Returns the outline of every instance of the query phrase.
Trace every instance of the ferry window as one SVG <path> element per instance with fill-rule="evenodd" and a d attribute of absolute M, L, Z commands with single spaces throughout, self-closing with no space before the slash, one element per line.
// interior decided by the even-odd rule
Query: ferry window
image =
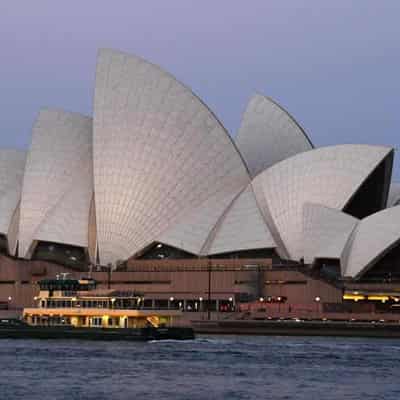
<path fill-rule="evenodd" d="M 94 326 L 101 326 L 102 324 L 102 319 L 99 317 L 93 317 L 91 321 L 91 324 Z"/>
<path fill-rule="evenodd" d="M 112 318 L 108 318 L 108 325 L 111 326 L 113 325 L 113 319 Z"/>

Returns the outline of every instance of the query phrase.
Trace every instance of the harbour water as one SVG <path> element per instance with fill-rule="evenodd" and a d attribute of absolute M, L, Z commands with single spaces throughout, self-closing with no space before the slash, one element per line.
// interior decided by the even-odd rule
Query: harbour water
<path fill-rule="evenodd" d="M 189 399 L 194 400 L 207 399 L 308 399 L 343 399 L 362 400 L 373 399 L 400 400 L 400 340 L 343 338 L 276 337 L 224 336 L 212 337 L 204 336 L 192 341 L 183 342 L 173 341 L 141 343 L 115 342 L 8 340 L 0 340 L 0 399 L 59 400 L 92 399 Z"/>

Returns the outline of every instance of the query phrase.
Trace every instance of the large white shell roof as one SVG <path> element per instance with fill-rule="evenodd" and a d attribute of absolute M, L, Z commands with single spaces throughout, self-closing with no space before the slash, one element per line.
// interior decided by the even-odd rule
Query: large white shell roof
<path fill-rule="evenodd" d="M 400 242 L 400 206 L 395 206 L 376 213 L 360 221 L 352 233 L 346 246 L 341 259 L 345 277 L 359 277 L 366 272 L 378 262 L 381 257 L 396 244 Z"/>
<path fill-rule="evenodd" d="M 253 181 L 258 203 L 262 205 L 262 209 L 278 247 L 278 252 L 282 257 L 295 260 L 300 260 L 304 254 L 302 228 L 303 230 L 303 207 L 305 203 L 315 203 L 341 211 L 358 189 L 376 167 L 392 152 L 391 148 L 378 146 L 364 145 L 337 145 L 313 150 L 296 155 L 277 164 L 258 175 Z"/>
<path fill-rule="evenodd" d="M 92 119 L 79 114 L 56 110 L 41 110 L 33 128 L 32 141 L 27 159 L 22 190 L 20 213 L 19 240 L 19 255 L 28 258 L 32 255 L 33 247 L 37 240 L 45 240 L 87 247 L 87 232 L 89 205 L 93 190 L 92 177 L 92 142 Z"/>
<path fill-rule="evenodd" d="M 278 162 L 301 152 L 309 150 L 314 147 L 304 131 L 291 115 L 270 98 L 257 94 L 251 98 L 243 115 L 242 122 L 235 141 L 242 155 L 246 162 L 252 178 L 262 171 Z"/>
<path fill-rule="evenodd" d="M 94 175 L 98 248 L 101 262 L 106 263 L 130 257 L 155 240 L 181 217 L 199 206 L 210 197 L 230 188 L 239 190 L 249 184 L 249 175 L 241 157 L 226 131 L 206 106 L 188 89 L 168 73 L 140 58 L 111 50 L 101 50 L 98 58 L 94 107 L 93 153 L 94 157 Z"/>

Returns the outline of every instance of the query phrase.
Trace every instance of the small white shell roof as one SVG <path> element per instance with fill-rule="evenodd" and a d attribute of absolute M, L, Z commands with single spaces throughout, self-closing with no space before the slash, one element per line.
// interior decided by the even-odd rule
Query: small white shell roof
<path fill-rule="evenodd" d="M 140 58 L 112 50 L 101 50 L 98 57 L 94 103 L 94 129 L 93 146 L 96 207 L 97 237 L 100 260 L 103 264 L 129 258 L 153 242 L 159 240 L 161 235 L 185 216 L 199 207 L 209 198 L 228 191 L 239 191 L 248 184 L 250 179 L 246 167 L 228 134 L 210 110 L 186 87 L 158 67 Z"/>
<path fill-rule="evenodd" d="M 58 242 L 87 247 L 88 217 L 90 201 L 93 192 L 91 147 L 92 143 L 92 119 L 79 114 L 56 110 L 43 110 L 39 114 L 33 129 L 32 141 L 27 159 L 23 184 L 20 210 L 19 255 L 26 258 L 31 258 L 35 241 L 42 240 Z"/>
<path fill-rule="evenodd" d="M 221 191 L 209 198 L 198 207 L 191 210 L 181 218 L 161 235 L 157 241 L 164 243 L 197 255 L 206 255 L 206 245 L 216 223 L 224 212 L 229 206 L 238 193 L 237 189 L 233 190 Z"/>
<path fill-rule="evenodd" d="M 320 148 L 299 154 L 283 161 L 273 166 L 260 174 L 253 180 L 257 201 L 260 205 L 271 231 L 278 246 L 278 251 L 281 257 L 298 260 L 304 255 L 303 241 L 303 207 L 305 203 L 315 203 L 338 210 L 342 210 L 360 186 L 385 157 L 391 154 L 392 149 L 387 147 L 364 145 L 339 145 Z"/>
<path fill-rule="evenodd" d="M 10 233 L 10 227 L 14 212 L 15 213 L 20 200 L 26 157 L 26 152 L 24 151 L 9 149 L 0 149 L 0 232 L 6 236 Z"/>
<path fill-rule="evenodd" d="M 276 246 L 273 238 L 268 228 L 258 207 L 253 190 L 250 184 L 233 202 L 221 218 L 215 229 L 214 236 L 210 246 L 207 250 L 208 254 L 218 254 L 236 251 L 266 248 L 275 248 Z"/>
<path fill-rule="evenodd" d="M 400 183 L 396 182 L 392 182 L 389 191 L 387 203 L 387 207 L 392 207 L 398 205 L 400 205 Z"/>
<path fill-rule="evenodd" d="M 256 94 L 251 98 L 243 115 L 242 122 L 235 141 L 241 153 L 247 164 L 251 176 L 253 177 L 262 171 L 276 163 L 298 153 L 312 149 L 313 147 L 305 132 L 295 120 L 284 109 L 271 99 L 262 95 Z"/>
<path fill-rule="evenodd" d="M 305 203 L 303 210 L 303 236 L 304 258 L 305 263 L 311 263 L 318 258 L 323 258 L 340 259 L 342 253 L 349 236 L 359 220 L 338 210 L 319 205 L 320 204 Z"/>
<path fill-rule="evenodd" d="M 369 270 L 391 247 L 400 241 L 400 206 L 395 206 L 376 213 L 360 221 L 352 233 L 344 250 L 341 260 L 344 270 L 344 276 L 353 278 L 358 277 Z"/>

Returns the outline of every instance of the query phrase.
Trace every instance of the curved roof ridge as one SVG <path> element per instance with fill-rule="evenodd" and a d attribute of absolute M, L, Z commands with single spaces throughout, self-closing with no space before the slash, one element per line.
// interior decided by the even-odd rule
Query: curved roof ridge
<path fill-rule="evenodd" d="M 315 148 L 315 147 L 309 136 L 303 127 L 289 111 L 279 103 L 271 97 L 258 92 L 255 93 L 255 94 L 265 98 L 266 99 L 282 110 L 294 123 L 301 131 L 308 142 L 312 149 Z"/>

